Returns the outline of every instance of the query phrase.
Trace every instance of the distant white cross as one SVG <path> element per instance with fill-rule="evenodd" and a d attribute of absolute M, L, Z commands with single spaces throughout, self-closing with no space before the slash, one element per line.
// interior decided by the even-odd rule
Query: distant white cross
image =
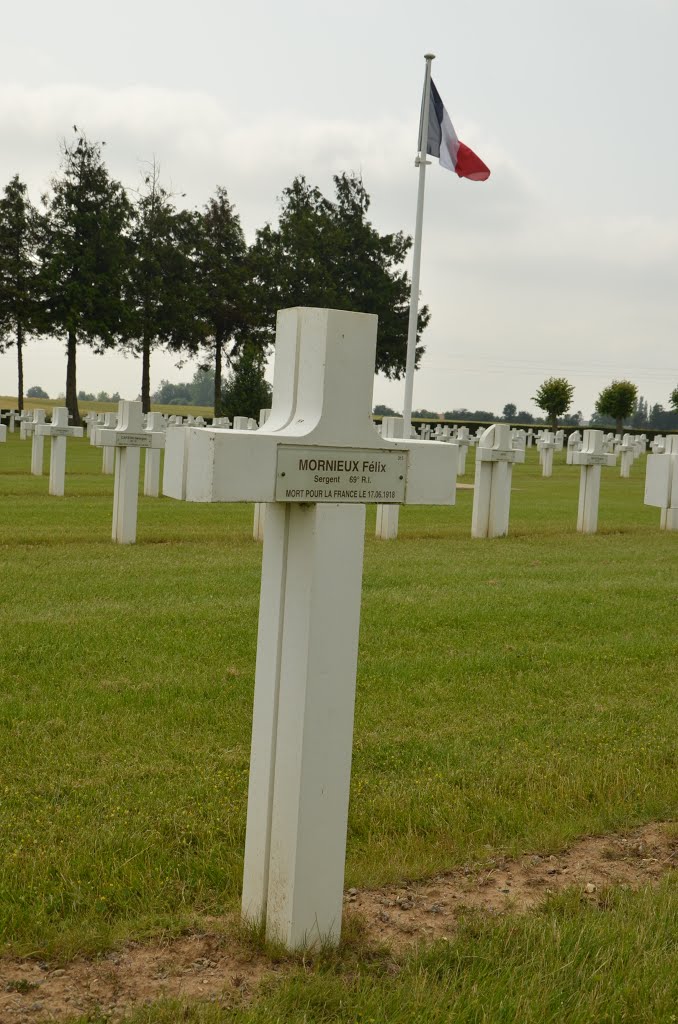
<path fill-rule="evenodd" d="M 136 542 L 140 456 L 140 449 L 161 449 L 165 443 L 165 435 L 163 431 L 144 430 L 141 402 L 123 401 L 119 405 L 116 428 L 95 428 L 93 434 L 94 444 L 115 451 L 115 471 L 112 539 L 119 543 L 132 543 Z"/>
<path fill-rule="evenodd" d="M 572 465 L 581 465 L 577 531 L 584 533 L 597 533 L 601 471 L 601 466 L 614 466 L 616 462 L 616 454 L 604 452 L 604 435 L 601 430 L 585 429 L 580 449 L 572 451 L 571 457 Z"/>
<path fill-rule="evenodd" d="M 505 536 L 509 529 L 512 471 L 513 464 L 525 462 L 525 448 L 514 448 L 510 425 L 506 424 L 493 424 L 484 431 L 477 444 L 471 533 L 473 538 L 489 538 Z"/>
<path fill-rule="evenodd" d="M 52 411 L 52 420 L 50 424 L 40 423 L 36 424 L 35 433 L 41 436 L 51 436 L 49 495 L 63 496 L 65 487 L 66 446 L 68 437 L 83 437 L 84 427 L 68 426 L 69 413 L 67 407 L 55 407 Z"/>

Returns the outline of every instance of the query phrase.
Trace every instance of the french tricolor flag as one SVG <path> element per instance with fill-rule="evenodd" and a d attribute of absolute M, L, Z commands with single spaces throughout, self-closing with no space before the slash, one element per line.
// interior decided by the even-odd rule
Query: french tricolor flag
<path fill-rule="evenodd" d="M 429 155 L 437 156 L 442 166 L 455 172 L 460 177 L 478 181 L 488 180 L 491 171 L 472 150 L 459 140 L 436 87 L 430 79 L 430 94 L 428 128 L 426 151 Z"/>

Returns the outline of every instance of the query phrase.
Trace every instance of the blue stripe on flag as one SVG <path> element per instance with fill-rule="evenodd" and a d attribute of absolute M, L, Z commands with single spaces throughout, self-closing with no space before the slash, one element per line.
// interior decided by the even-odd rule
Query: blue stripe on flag
<path fill-rule="evenodd" d="M 436 88 L 432 79 L 430 81 L 431 93 L 429 107 L 429 117 L 428 132 L 426 152 L 430 155 L 440 157 L 440 149 L 442 138 L 442 124 L 444 109 L 442 100 Z"/>

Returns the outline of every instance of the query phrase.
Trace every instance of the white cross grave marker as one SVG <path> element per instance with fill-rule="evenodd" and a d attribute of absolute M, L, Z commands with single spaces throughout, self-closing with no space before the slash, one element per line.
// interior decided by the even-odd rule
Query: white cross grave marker
<path fill-rule="evenodd" d="M 375 533 L 376 537 L 386 540 L 397 538 L 399 521 L 399 504 L 383 504 L 379 503 L 376 508 L 376 528 Z M 381 437 L 387 439 L 403 438 L 404 430 L 404 421 L 402 417 L 393 417 L 387 416 L 382 419 Z"/>
<path fill-rule="evenodd" d="M 455 441 L 459 449 L 458 464 L 458 471 L 460 476 L 464 475 L 466 471 L 466 461 L 468 452 L 471 442 L 468 428 L 463 426 L 458 429 Z"/>
<path fill-rule="evenodd" d="M 616 462 L 616 454 L 604 452 L 604 436 L 601 430 L 585 429 L 580 450 L 573 450 L 571 455 L 572 465 L 581 465 L 578 512 L 577 531 L 584 533 L 595 533 L 597 529 L 599 505 L 601 470 L 601 466 L 614 466 Z"/>
<path fill-rule="evenodd" d="M 31 474 L 38 476 L 43 475 L 44 447 L 44 435 L 39 434 L 37 430 L 37 426 L 45 423 L 45 411 L 42 409 L 35 409 L 33 413 L 33 420 L 25 426 L 27 435 L 32 437 L 31 450 Z"/>
<path fill-rule="evenodd" d="M 20 440 L 27 440 L 27 427 L 29 423 L 32 423 L 32 414 L 28 411 L 24 411 L 19 415 L 20 435 Z"/>
<path fill-rule="evenodd" d="M 634 458 L 633 439 L 628 433 L 623 435 L 623 438 L 618 450 L 621 454 L 620 469 L 620 477 L 625 478 L 630 478 L 630 471 Z"/>
<path fill-rule="evenodd" d="M 545 431 L 542 435 L 538 443 L 539 444 L 540 456 L 542 464 L 542 477 L 552 477 L 553 456 L 556 445 L 554 434 L 550 431 Z"/>
<path fill-rule="evenodd" d="M 371 421 L 377 316 L 334 310 L 299 308 L 278 313 L 273 408 L 267 424 L 257 432 L 189 429 L 186 499 L 201 501 L 267 501 L 265 526 L 243 888 L 243 916 L 249 921 L 266 921 L 267 936 L 292 948 L 338 941 L 340 934 L 360 608 L 366 502 L 454 503 L 457 447 L 379 438 Z M 166 461 L 173 458 L 168 442 Z"/>
<path fill-rule="evenodd" d="M 143 492 L 145 496 L 158 497 L 159 493 L 160 469 L 160 456 L 161 446 L 145 447 L 144 480 L 144 488 Z M 154 433 L 165 433 L 165 427 L 162 414 L 158 412 L 150 412 L 147 417 L 146 429 Z"/>
<path fill-rule="evenodd" d="M 514 449 L 510 426 L 506 424 L 494 424 L 484 430 L 476 449 L 476 460 L 471 534 L 473 538 L 489 538 L 505 536 L 508 532 L 509 524 L 512 472 L 513 463 L 524 463 L 526 451 L 522 448 Z"/>
<path fill-rule="evenodd" d="M 163 431 L 143 430 L 142 403 L 122 400 L 119 404 L 117 420 L 118 426 L 114 428 L 96 428 L 93 435 L 95 444 L 115 452 L 115 468 L 112 539 L 119 543 L 132 543 L 136 542 L 140 455 L 140 448 L 159 449 L 165 446 L 165 435 Z"/>
<path fill-rule="evenodd" d="M 570 465 L 574 464 L 572 456 L 574 452 L 582 450 L 582 433 L 578 430 L 571 432 L 567 439 L 566 464 Z"/>
<path fill-rule="evenodd" d="M 671 531 L 678 530 L 678 434 L 666 436 L 664 440 L 665 453 L 649 455 L 647 459 L 644 504 L 661 508 L 660 528 Z"/>
<path fill-rule="evenodd" d="M 103 447 L 102 462 L 102 474 L 107 475 L 113 475 L 115 466 L 115 447 L 108 445 Z M 103 427 L 100 427 L 98 423 L 93 429 L 90 436 L 91 443 L 98 446 L 98 431 L 101 429 L 115 429 L 117 422 L 117 417 L 115 413 L 110 412 L 103 415 Z"/>
<path fill-rule="evenodd" d="M 7 428 L 5 424 L 0 424 L 0 443 L 6 443 L 7 439 Z"/>
<path fill-rule="evenodd" d="M 65 487 L 65 474 L 66 446 L 68 437 L 83 437 L 84 427 L 68 426 L 69 413 L 67 407 L 54 407 L 52 411 L 52 420 L 50 424 L 38 423 L 35 427 L 35 433 L 42 436 L 51 436 L 49 495 L 63 496 Z"/>

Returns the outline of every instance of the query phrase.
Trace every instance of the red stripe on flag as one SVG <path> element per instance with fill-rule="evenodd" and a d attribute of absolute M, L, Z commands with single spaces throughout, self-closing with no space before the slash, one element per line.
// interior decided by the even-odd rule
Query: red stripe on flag
<path fill-rule="evenodd" d="M 490 175 L 490 170 L 478 156 L 467 146 L 460 141 L 456 157 L 456 164 L 455 169 L 458 176 L 472 180 L 480 181 L 487 180 Z"/>

